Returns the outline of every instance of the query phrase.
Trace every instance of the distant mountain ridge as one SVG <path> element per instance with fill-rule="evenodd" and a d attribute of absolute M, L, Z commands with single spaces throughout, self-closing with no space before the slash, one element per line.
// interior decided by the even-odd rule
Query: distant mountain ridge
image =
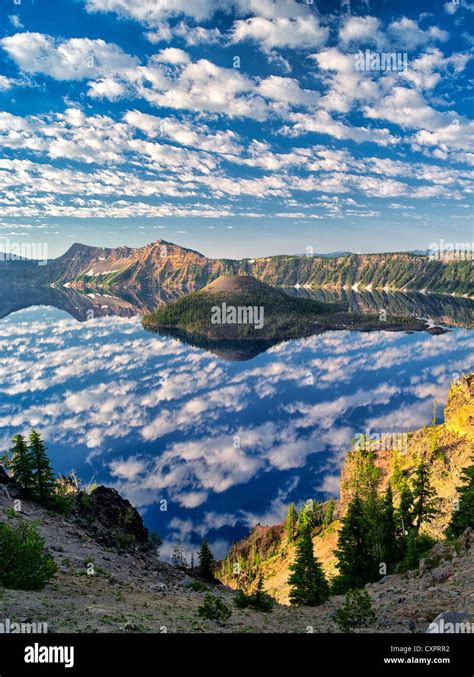
<path fill-rule="evenodd" d="M 116 248 L 95 247 L 76 243 L 63 255 L 40 267 L 32 261 L 0 261 L 0 279 L 7 277 L 11 283 L 22 282 L 33 284 L 62 285 L 78 288 L 124 288 L 150 294 L 163 287 L 196 290 L 222 275 L 250 275 L 274 287 L 306 287 L 336 289 L 378 289 L 388 291 L 424 291 L 472 296 L 474 287 L 474 267 L 471 261 L 437 260 L 415 253 L 343 254 L 339 256 L 317 255 L 313 256 L 281 255 L 238 260 L 221 258 L 211 259 L 196 251 L 162 240 L 157 240 L 143 247 L 135 248 L 124 246 Z"/>

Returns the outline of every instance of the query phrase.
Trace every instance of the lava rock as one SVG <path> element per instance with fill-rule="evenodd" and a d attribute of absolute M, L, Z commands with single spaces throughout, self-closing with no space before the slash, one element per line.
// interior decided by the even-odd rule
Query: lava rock
<path fill-rule="evenodd" d="M 103 486 L 99 486 L 89 494 L 80 491 L 76 498 L 76 513 L 79 524 L 97 541 L 108 547 L 118 548 L 120 550 L 128 550 L 133 549 L 137 546 L 149 546 L 149 535 L 137 510 L 114 489 Z"/>

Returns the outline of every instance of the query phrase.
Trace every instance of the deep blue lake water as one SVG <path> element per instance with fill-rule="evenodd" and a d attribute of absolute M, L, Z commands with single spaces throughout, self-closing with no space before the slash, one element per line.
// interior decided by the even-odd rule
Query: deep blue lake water
<path fill-rule="evenodd" d="M 45 306 L 18 311 L 0 320 L 0 431 L 2 450 L 8 449 L 12 435 L 36 427 L 44 436 L 57 473 L 75 470 L 84 483 L 94 481 L 114 486 L 140 510 L 148 527 L 158 530 L 164 541 L 162 556 L 166 558 L 178 540 L 188 555 L 206 534 L 216 555 L 222 557 L 231 542 L 244 536 L 255 523 L 277 523 L 284 518 L 288 502 L 337 495 L 340 466 L 355 434 L 363 432 L 404 432 L 430 423 L 434 398 L 441 418 L 451 380 L 473 366 L 474 332 L 460 328 L 436 337 L 428 334 L 335 332 L 278 345 L 246 362 L 229 362 L 209 352 L 143 331 L 138 317 L 101 317 L 80 323 L 63 311 Z M 167 501 L 167 510 L 159 510 L 162 499 Z"/>

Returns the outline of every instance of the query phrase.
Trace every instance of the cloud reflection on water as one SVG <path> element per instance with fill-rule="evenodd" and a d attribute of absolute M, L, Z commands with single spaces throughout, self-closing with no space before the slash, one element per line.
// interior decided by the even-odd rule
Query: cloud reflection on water
<path fill-rule="evenodd" d="M 0 322 L 0 438 L 5 449 L 13 433 L 36 426 L 47 440 L 57 471 L 68 471 L 74 466 L 85 481 L 94 473 L 98 480 L 113 485 L 142 510 L 149 526 L 155 526 L 169 542 L 177 537 L 195 542 L 201 534 L 211 532 L 211 540 L 222 548 L 257 521 L 277 521 L 282 518 L 289 500 L 303 500 L 311 495 L 337 493 L 338 469 L 355 433 L 367 429 L 398 432 L 421 426 L 430 420 L 433 398 L 444 403 L 452 376 L 472 366 L 472 332 L 460 329 L 437 337 L 426 334 L 334 332 L 281 344 L 248 362 L 226 362 L 205 351 L 142 331 L 138 318 L 103 317 L 80 324 L 56 311 L 38 309 L 19 312 Z M 160 513 L 155 506 L 162 497 L 169 501 L 168 514 Z"/>

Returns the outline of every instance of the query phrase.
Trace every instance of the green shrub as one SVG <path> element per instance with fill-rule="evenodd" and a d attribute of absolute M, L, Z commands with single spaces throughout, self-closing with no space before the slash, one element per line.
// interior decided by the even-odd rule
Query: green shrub
<path fill-rule="evenodd" d="M 246 595 L 240 588 L 234 598 L 234 604 L 237 608 L 241 609 L 245 609 L 249 606 L 249 602 L 250 596 Z"/>
<path fill-rule="evenodd" d="M 84 492 L 80 495 L 80 499 L 79 499 L 81 506 L 84 510 L 88 510 L 90 503 L 91 500 L 90 495 L 85 492 Z"/>
<path fill-rule="evenodd" d="M 75 503 L 75 499 L 73 496 L 69 496 L 58 494 L 52 494 L 47 500 L 47 505 L 54 513 L 67 514 L 71 513 Z"/>
<path fill-rule="evenodd" d="M 404 572 L 418 567 L 420 559 L 435 545 L 436 541 L 428 535 L 424 534 L 417 535 L 415 532 L 410 532 L 407 539 L 406 548 L 406 553 L 404 558 L 397 567 L 397 571 Z"/>
<path fill-rule="evenodd" d="M 335 621 L 342 631 L 347 632 L 351 632 L 353 628 L 362 627 L 366 627 L 372 625 L 376 619 L 372 606 L 371 599 L 366 589 L 358 589 L 354 590 L 349 590 L 346 594 L 343 606 L 337 610 L 335 617 Z"/>
<path fill-rule="evenodd" d="M 246 595 L 242 590 L 239 590 L 234 598 L 234 603 L 237 608 L 243 609 L 249 607 L 257 611 L 270 612 L 273 610 L 273 600 L 263 592 L 263 578 L 260 577 L 256 591 L 250 595 Z"/>
<path fill-rule="evenodd" d="M 208 586 L 199 581 L 195 580 L 189 586 L 189 588 L 196 592 L 205 592 L 209 590 Z"/>
<path fill-rule="evenodd" d="M 153 549 L 158 553 L 159 548 L 162 544 L 162 540 L 160 536 L 156 530 L 154 530 L 150 532 L 149 537 L 149 541 Z"/>
<path fill-rule="evenodd" d="M 36 525 L 20 522 L 17 526 L 13 527 L 0 522 L 0 584 L 6 588 L 26 590 L 41 590 L 57 571 L 57 567 L 52 557 L 44 549 L 44 540 L 38 532 Z"/>
<path fill-rule="evenodd" d="M 115 543 L 115 546 L 118 551 L 125 551 L 135 544 L 135 539 L 133 535 L 122 531 L 118 529 L 116 529 L 112 532 Z"/>
<path fill-rule="evenodd" d="M 209 620 L 224 621 L 228 620 L 233 612 L 218 598 L 208 592 L 205 597 L 203 604 L 198 609 L 198 613 L 201 617 Z"/>

